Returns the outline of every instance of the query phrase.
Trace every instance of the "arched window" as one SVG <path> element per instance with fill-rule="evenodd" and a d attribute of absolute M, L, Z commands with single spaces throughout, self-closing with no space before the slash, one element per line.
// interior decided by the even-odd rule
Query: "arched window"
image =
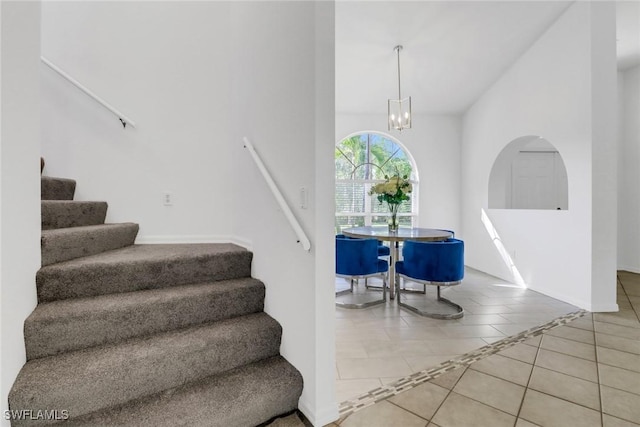
<path fill-rule="evenodd" d="M 387 136 L 375 133 L 357 133 L 342 140 L 336 145 L 335 154 L 335 176 L 336 180 L 335 195 L 336 208 L 335 219 L 336 233 L 347 227 L 370 225 L 387 225 L 390 215 L 388 207 L 378 201 L 375 195 L 368 195 L 372 185 L 384 181 L 386 176 L 400 175 L 409 177 L 414 188 L 410 196 L 410 200 L 406 201 L 400 206 L 398 217 L 400 225 L 409 226 L 415 225 L 418 213 L 418 176 L 415 164 L 409 153 L 396 141 Z"/>

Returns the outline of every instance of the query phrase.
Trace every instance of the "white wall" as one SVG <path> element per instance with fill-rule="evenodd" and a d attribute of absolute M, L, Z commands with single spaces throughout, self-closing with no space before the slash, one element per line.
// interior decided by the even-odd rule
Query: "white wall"
<path fill-rule="evenodd" d="M 461 137 L 462 124 L 461 117 L 452 115 L 435 115 L 413 114 L 412 128 L 401 132 L 388 130 L 386 114 L 373 115 L 337 113 L 336 118 L 336 131 L 335 144 L 352 133 L 364 131 L 373 131 L 392 136 L 404 145 L 413 157 L 418 167 L 419 179 L 419 212 L 418 225 L 422 227 L 451 229 L 455 231 L 457 237 L 462 237 L 460 213 L 461 201 Z M 386 109 L 385 100 L 381 100 L 382 109 Z"/>
<path fill-rule="evenodd" d="M 284 328 L 282 352 L 304 375 L 305 387 L 299 407 L 315 425 L 323 425 L 337 418 L 334 390 L 335 355 L 333 339 L 334 320 L 333 273 L 333 175 L 333 4 L 306 2 L 240 2 L 233 9 L 233 21 L 238 30 L 233 33 L 234 46 L 242 47 L 236 51 L 233 94 L 234 104 L 233 154 L 232 167 L 238 190 L 242 189 L 241 197 L 237 197 L 234 212 L 234 234 L 250 239 L 254 252 L 253 273 L 267 284 L 266 311 L 280 321 Z M 311 253 L 304 252 L 241 141 L 243 135 L 250 139 L 312 242 Z M 300 207 L 299 191 L 301 187 L 308 189 L 309 203 L 307 210 Z"/>
<path fill-rule="evenodd" d="M 466 261 L 469 266 L 506 279 L 516 280 L 507 260 L 503 260 L 482 221 L 483 211 L 497 232 L 509 256 L 527 285 L 532 289 L 592 311 L 615 310 L 615 282 L 592 283 L 593 251 L 592 228 L 593 203 L 600 203 L 592 198 L 592 179 L 599 179 L 592 171 L 592 151 L 594 144 L 592 112 L 592 84 L 597 79 L 592 79 L 592 26 L 609 15 L 592 14 L 590 3 L 577 1 L 541 37 L 465 114 L 463 122 L 462 165 L 462 220 L 466 246 Z M 487 209 L 489 174 L 494 161 L 506 144 L 520 136 L 541 135 L 557 148 L 565 162 L 568 174 L 569 206 L 568 211 L 551 211 Z M 602 289 L 601 299 L 597 301 L 592 298 L 592 286 Z"/>
<path fill-rule="evenodd" d="M 18 372 L 26 361 L 23 332 L 23 322 L 36 305 L 35 274 L 40 265 L 40 188 L 39 179 L 40 133 L 39 102 L 40 2 L 0 2 L 0 142 L 0 233 L 1 237 L 0 260 L 0 410 L 6 410 L 8 393 Z M 8 426 L 9 422 L 2 417 L 1 425 Z"/>
<path fill-rule="evenodd" d="M 618 162 L 619 166 L 618 205 L 618 268 L 624 270 L 640 273 L 640 185 L 640 167 L 640 119 L 640 65 L 622 72 L 618 73 L 619 91 L 618 107 L 619 115 L 619 151 Z"/>
<path fill-rule="evenodd" d="M 316 19 L 315 24 L 315 94 L 316 98 L 315 121 L 315 172 L 314 181 L 315 225 L 315 276 L 315 344 L 314 391 L 315 405 L 315 425 L 325 425 L 338 417 L 335 390 L 335 275 L 334 202 L 335 185 L 333 179 L 326 179 L 334 174 L 335 98 L 335 4 L 331 2 L 317 2 L 315 6 Z"/>
<path fill-rule="evenodd" d="M 617 275 L 617 157 L 617 80 L 616 47 L 616 7 L 614 2 L 594 2 L 590 4 L 591 22 L 591 109 L 592 149 L 592 271 L 591 305 L 592 311 L 617 311 L 616 295 Z"/>
<path fill-rule="evenodd" d="M 140 223 L 139 242 L 163 240 L 185 241 L 227 239 L 233 212 L 228 206 L 235 193 L 232 183 L 222 177 L 232 176 L 229 159 L 231 155 L 231 51 L 230 2 L 44 2 L 42 6 L 42 54 L 47 58 L 136 122 L 137 128 L 122 128 L 117 118 L 46 67 L 42 67 L 43 97 L 42 109 L 43 129 L 43 154 L 47 162 L 46 174 L 72 178 L 78 181 L 76 200 L 106 200 L 109 204 L 107 222 L 131 221 Z M 165 191 L 172 192 L 174 206 L 164 206 L 162 196 Z"/>

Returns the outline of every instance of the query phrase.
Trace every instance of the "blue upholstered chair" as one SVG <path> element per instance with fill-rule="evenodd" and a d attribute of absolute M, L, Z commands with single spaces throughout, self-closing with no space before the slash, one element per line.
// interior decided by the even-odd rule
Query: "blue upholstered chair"
<path fill-rule="evenodd" d="M 378 241 L 378 256 L 381 257 L 386 257 L 390 256 L 391 250 L 390 252 L 390 247 L 385 245 L 384 244 L 382 241 Z"/>
<path fill-rule="evenodd" d="M 396 275 L 397 297 L 399 305 L 424 316 L 445 319 L 454 319 L 462 317 L 464 313 L 464 308 L 440 296 L 440 287 L 459 285 L 464 276 L 464 241 L 456 239 L 448 239 L 444 241 L 425 242 L 405 241 L 403 247 L 403 261 L 396 262 Z M 417 282 L 423 284 L 437 286 L 437 300 L 455 309 L 454 313 L 437 313 L 424 311 L 401 301 L 400 278 Z"/>
<path fill-rule="evenodd" d="M 382 241 L 378 241 L 378 255 L 379 257 L 390 256 L 390 248 L 383 243 Z M 351 237 L 341 234 L 336 235 L 336 238 L 342 238 L 353 239 L 355 238 Z"/>
<path fill-rule="evenodd" d="M 405 286 L 400 289 L 401 292 L 407 293 L 426 294 L 426 284 L 422 282 L 422 290 L 418 289 L 409 288 Z M 455 232 L 452 230 L 443 229 L 439 229 L 439 230 L 451 233 L 451 238 L 455 238 Z"/>
<path fill-rule="evenodd" d="M 384 245 L 383 241 L 378 241 L 378 257 L 387 257 L 386 261 L 389 262 L 391 253 L 390 247 L 385 245 Z M 382 290 L 382 286 L 370 285 L 369 286 L 367 278 L 365 278 L 365 285 L 367 289 Z M 340 238 L 355 239 L 355 238 L 340 234 L 335 237 Z M 357 279 L 356 282 L 357 284 Z"/>
<path fill-rule="evenodd" d="M 361 303 L 347 303 L 336 301 L 336 305 L 347 308 L 363 308 L 386 302 L 386 274 L 388 270 L 388 262 L 378 259 L 378 241 L 375 239 L 355 239 L 337 235 L 336 238 L 336 276 L 350 279 L 350 289 L 340 292 L 336 292 L 336 296 L 348 292 L 353 293 L 354 283 L 358 278 L 381 277 L 383 281 L 382 294 L 382 299 Z"/>

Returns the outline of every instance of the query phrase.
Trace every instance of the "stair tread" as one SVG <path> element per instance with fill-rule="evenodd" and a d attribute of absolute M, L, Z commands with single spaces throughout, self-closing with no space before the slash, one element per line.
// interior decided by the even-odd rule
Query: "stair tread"
<path fill-rule="evenodd" d="M 136 337 L 178 329 L 209 322 L 222 320 L 263 310 L 264 284 L 253 277 L 221 281 L 117 294 L 102 295 L 96 297 L 62 300 L 39 304 L 25 322 L 25 338 L 28 360 L 32 359 Z"/>
<path fill-rule="evenodd" d="M 52 408 L 66 408 L 75 416 L 96 411 L 156 393 L 270 357 L 278 355 L 282 327 L 264 312 L 131 340 L 111 345 L 60 354 L 27 362 L 19 374 L 10 393 L 11 409 Z"/>
<path fill-rule="evenodd" d="M 249 252 L 244 248 L 231 243 L 198 243 L 196 244 L 147 244 L 133 245 L 129 247 L 111 251 L 79 259 L 72 260 L 45 267 L 41 271 L 59 270 L 83 268 L 94 265 L 135 264 L 146 262 L 165 263 L 172 260 L 207 256 L 219 254 L 244 253 Z"/>
<path fill-rule="evenodd" d="M 76 180 L 70 178 L 56 177 L 46 175 L 42 175 L 41 178 L 42 180 L 57 181 L 73 183 L 76 183 Z"/>
<path fill-rule="evenodd" d="M 231 279 L 250 276 L 252 253 L 241 247 L 230 243 L 217 244 L 164 244 L 136 245 L 58 263 L 43 267 L 37 272 L 36 281 L 39 302 L 126 292 L 148 289 L 154 289 L 210 281 Z"/>
<path fill-rule="evenodd" d="M 42 236 L 51 236 L 62 235 L 81 234 L 87 232 L 103 230 L 125 228 L 130 228 L 137 227 L 138 224 L 131 222 L 124 222 L 122 223 L 108 223 L 82 226 L 62 228 L 56 229 L 42 230 Z"/>
<path fill-rule="evenodd" d="M 41 200 L 41 224 L 43 230 L 76 227 L 80 226 L 97 225 L 104 223 L 108 207 L 107 203 L 103 201 L 84 201 L 62 200 Z"/>
<path fill-rule="evenodd" d="M 93 204 L 99 203 L 102 204 L 106 204 L 107 202 L 99 200 L 62 200 L 53 199 L 49 200 L 41 200 L 41 204 L 58 205 L 67 205 L 74 206 L 72 205 Z"/>
<path fill-rule="evenodd" d="M 166 300 L 179 299 L 184 299 L 194 296 L 200 296 L 207 293 L 221 293 L 225 287 L 240 287 L 254 285 L 262 285 L 262 281 L 251 277 L 201 283 L 181 286 L 104 295 L 93 297 L 62 300 L 38 304 L 34 310 L 28 318 L 29 321 L 50 321 L 60 318 L 70 318 L 82 315 L 86 313 L 96 313 L 112 311 L 121 311 L 146 305 L 152 306 Z"/>
<path fill-rule="evenodd" d="M 118 223 L 116 224 L 104 224 L 45 230 L 41 234 L 41 242 L 42 266 L 48 265 L 73 259 L 92 255 L 133 245 L 139 229 L 138 223 Z"/>
<path fill-rule="evenodd" d="M 72 179 L 46 176 L 41 176 L 41 200 L 72 200 L 74 196 L 76 185 L 76 181 Z"/>
<path fill-rule="evenodd" d="M 302 378 L 299 372 L 281 356 L 275 356 L 227 372 L 221 375 L 207 378 L 117 407 L 90 414 L 77 420 L 70 420 L 66 423 L 71 426 L 102 425 L 116 426 L 157 427 L 189 426 L 198 427 L 242 427 L 259 425 L 274 417 L 291 411 L 297 408 L 298 399 L 302 391 Z"/>

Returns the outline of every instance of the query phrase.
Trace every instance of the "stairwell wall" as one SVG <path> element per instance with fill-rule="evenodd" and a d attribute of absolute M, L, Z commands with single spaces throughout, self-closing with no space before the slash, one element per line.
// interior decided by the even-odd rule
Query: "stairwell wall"
<path fill-rule="evenodd" d="M 333 2 L 248 2 L 48 2 L 43 5 L 42 54 L 137 122 L 137 127 L 123 129 L 115 117 L 45 67 L 42 71 L 43 93 L 43 146 L 49 174 L 78 180 L 77 200 L 96 199 L 109 201 L 107 222 L 134 221 L 141 226 L 137 243 L 234 241 L 250 248 L 254 254 L 252 274 L 266 283 L 265 311 L 283 324 L 282 354 L 303 373 L 305 386 L 299 407 L 315 425 L 324 425 L 338 417 L 334 391 L 333 205 L 334 89 Z M 313 243 L 309 254 L 300 245 L 242 142 L 243 135 L 249 137 Z M 308 207 L 299 207 L 300 187 L 307 189 Z M 163 206 L 164 191 L 172 192 L 174 206 Z"/>
<path fill-rule="evenodd" d="M 23 331 L 23 322 L 36 305 L 35 275 L 40 265 L 40 195 L 39 172 L 40 138 L 39 98 L 40 2 L 2 2 L 0 4 L 0 231 L 0 412 L 0 424 L 8 427 L 10 423 L 4 416 L 8 406 L 7 397 L 14 380 L 26 360 Z"/>
<path fill-rule="evenodd" d="M 43 152 L 47 162 L 46 174 L 77 179 L 76 200 L 106 200 L 109 204 L 107 222 L 140 222 L 139 242 L 229 241 L 231 216 L 230 202 L 237 190 L 230 178 L 238 172 L 230 170 L 231 142 L 230 76 L 231 34 L 229 19 L 231 2 L 45 2 L 42 7 L 42 52 L 44 56 L 136 122 L 137 126 L 124 129 L 116 117 L 47 67 L 42 65 L 42 88 Z M 164 192 L 171 193 L 172 205 L 164 206 Z"/>
<path fill-rule="evenodd" d="M 305 385 L 299 407 L 315 425 L 325 425 L 337 418 L 334 385 L 335 362 L 333 273 L 334 267 L 333 217 L 334 87 L 334 15 L 332 2 L 239 2 L 233 7 L 234 85 L 234 105 L 233 170 L 238 171 L 232 176 L 242 191 L 235 200 L 234 234 L 250 241 L 254 252 L 253 275 L 265 281 L 267 288 L 265 310 L 284 326 L 282 354 L 303 373 Z M 304 251 L 242 142 L 243 135 L 250 139 L 312 243 L 311 253 Z M 302 206 L 300 192 L 303 187 L 308 195 L 307 206 Z"/>

